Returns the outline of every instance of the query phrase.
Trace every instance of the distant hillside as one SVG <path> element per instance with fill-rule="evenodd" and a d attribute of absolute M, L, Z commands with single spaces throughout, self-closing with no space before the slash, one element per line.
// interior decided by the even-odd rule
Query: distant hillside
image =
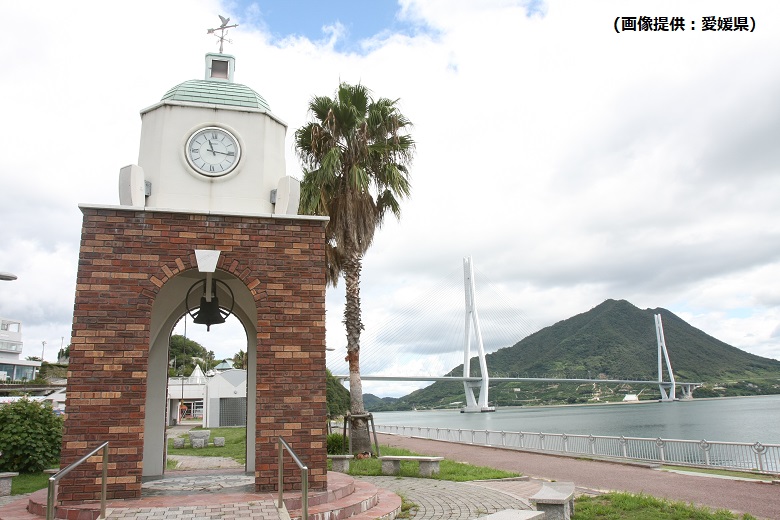
<path fill-rule="evenodd" d="M 350 397 L 349 390 L 344 387 L 339 380 L 334 377 L 329 370 L 326 370 L 326 400 L 328 412 L 328 417 L 333 418 L 344 414 L 349 410 L 350 402 Z"/>
<path fill-rule="evenodd" d="M 657 376 L 657 346 L 653 314 L 661 314 L 666 342 L 675 376 L 680 381 L 711 383 L 708 388 L 736 385 L 738 393 L 780 393 L 780 361 L 753 355 L 729 345 L 697 329 L 666 309 L 640 309 L 625 300 L 607 300 L 593 309 L 540 330 L 514 345 L 486 356 L 489 374 L 493 377 L 550 377 L 654 380 Z M 535 385 L 507 383 L 491 386 L 490 399 L 500 405 L 534 402 L 582 402 L 598 398 L 618 400 L 626 393 L 642 391 L 645 397 L 657 397 L 657 389 L 610 388 L 605 385 Z M 437 382 L 400 399 L 394 406 L 400 408 L 446 406 L 464 399 L 462 383 Z M 472 376 L 481 373 L 477 359 L 473 357 L 471 367 Z M 462 375 L 464 369 L 461 364 L 446 375 Z M 519 385 L 528 391 L 524 395 L 515 391 Z M 705 388 L 701 395 L 722 395 L 709 393 Z"/>
<path fill-rule="evenodd" d="M 400 399 L 398 398 L 389 397 L 381 398 L 372 394 L 364 394 L 363 397 L 364 403 L 364 407 L 368 410 L 374 410 L 383 407 L 387 405 L 392 406 Z"/>
<path fill-rule="evenodd" d="M 731 378 L 762 377 L 769 375 L 780 375 L 780 361 L 753 355 L 725 343 L 690 325 L 668 310 L 659 308 L 641 310 L 625 300 L 607 300 L 591 310 L 545 328 L 527 337 L 512 347 L 500 350 L 487 356 L 490 375 L 522 375 L 526 373 L 542 376 L 569 377 L 597 376 L 602 374 L 609 378 L 650 380 L 657 376 L 657 343 L 653 315 L 661 314 L 665 339 L 674 372 L 678 379 L 695 382 L 706 381 L 720 381 Z"/>

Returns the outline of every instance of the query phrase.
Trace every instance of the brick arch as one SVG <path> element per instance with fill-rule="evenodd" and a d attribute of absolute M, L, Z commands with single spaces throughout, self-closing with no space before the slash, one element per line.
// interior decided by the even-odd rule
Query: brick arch
<path fill-rule="evenodd" d="M 255 418 L 255 486 L 258 491 L 276 490 L 276 438 L 283 435 L 310 467 L 310 490 L 327 488 L 325 367 L 325 244 L 324 221 L 315 219 L 260 216 L 208 215 L 127 208 L 84 206 L 71 339 L 71 354 L 61 461 L 62 468 L 83 456 L 87 450 L 105 440 L 111 442 L 108 498 L 139 498 L 141 493 L 148 371 L 151 348 L 153 308 L 162 288 L 178 275 L 195 268 L 194 249 L 222 250 L 217 268 L 237 278 L 247 288 L 257 310 L 257 377 L 256 399 L 264 414 Z M 87 462 L 61 480 L 58 498 L 66 503 L 100 499 L 100 485 L 93 476 L 98 473 L 97 463 Z"/>
<path fill-rule="evenodd" d="M 217 268 L 234 276 L 243 282 L 245 286 L 250 292 L 255 301 L 261 299 L 267 295 L 267 291 L 261 290 L 262 282 L 256 276 L 250 276 L 252 272 L 250 268 L 234 258 L 228 259 L 225 254 L 221 254 L 218 261 Z M 149 281 L 154 287 L 148 296 L 153 300 L 165 284 L 177 275 L 197 268 L 195 261 L 195 257 L 194 252 L 186 257 L 187 261 L 186 264 L 182 257 L 176 257 L 173 262 L 175 268 L 163 263 L 158 272 L 159 273 L 149 275 Z"/>

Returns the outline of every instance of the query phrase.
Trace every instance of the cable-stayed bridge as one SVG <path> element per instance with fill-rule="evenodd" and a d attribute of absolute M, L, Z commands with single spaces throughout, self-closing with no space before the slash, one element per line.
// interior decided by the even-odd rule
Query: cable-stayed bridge
<path fill-rule="evenodd" d="M 655 326 L 657 342 L 658 377 L 654 380 L 558 377 L 491 377 L 488 372 L 482 333 L 482 322 L 478 311 L 474 268 L 471 257 L 463 258 L 463 288 L 465 299 L 465 313 L 460 340 L 462 344 L 463 374 L 459 376 L 446 376 L 426 374 L 411 374 L 408 364 L 388 362 L 386 352 L 395 348 L 402 355 L 409 344 L 428 351 L 439 362 L 439 374 L 455 365 L 454 361 L 440 361 L 425 339 L 426 314 L 417 310 L 407 311 L 409 318 L 400 326 L 386 328 L 408 330 L 423 337 L 422 341 L 396 334 L 380 333 L 363 342 L 361 350 L 361 380 L 366 381 L 426 382 L 449 381 L 463 382 L 466 404 L 461 412 L 487 412 L 496 410 L 489 403 L 489 382 L 564 383 L 580 383 L 658 385 L 662 402 L 676 401 L 678 389 L 683 399 L 691 398 L 693 390 L 702 384 L 676 381 L 665 342 L 660 314 L 655 315 Z M 500 331 L 498 336 L 512 342 L 500 346 L 510 346 L 535 330 L 516 311 L 512 312 L 511 322 L 520 326 L 509 327 L 494 318 L 489 323 Z M 436 290 L 425 294 L 427 308 L 446 307 L 446 299 L 452 299 L 452 287 L 448 287 L 443 298 Z M 452 345 L 458 343 L 454 338 L 440 337 L 447 335 L 441 330 L 449 330 L 445 325 L 434 334 L 442 345 Z M 344 366 L 331 366 L 332 373 L 338 378 L 349 380 L 348 369 Z M 476 354 L 480 367 L 479 375 L 471 375 L 471 365 L 472 353 Z M 367 344 L 370 348 L 376 344 L 383 344 L 381 356 L 375 351 L 369 356 L 364 356 Z M 372 359 L 369 363 L 363 363 L 363 359 Z M 491 335 L 496 336 L 491 326 Z M 409 375 L 395 375 L 404 372 Z M 442 356 L 451 360 L 452 356 Z"/>

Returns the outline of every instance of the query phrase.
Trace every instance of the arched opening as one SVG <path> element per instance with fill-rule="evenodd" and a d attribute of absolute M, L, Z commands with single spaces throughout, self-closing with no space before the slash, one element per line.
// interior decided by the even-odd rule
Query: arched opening
<path fill-rule="evenodd" d="M 184 298 L 191 286 L 206 275 L 196 270 L 187 270 L 172 277 L 159 291 L 152 306 L 150 332 L 150 345 L 144 418 L 143 478 L 161 477 L 164 473 L 166 461 L 165 436 L 166 427 L 170 422 L 170 417 L 167 392 L 169 338 L 176 325 L 186 313 Z M 255 459 L 253 451 L 255 435 L 257 354 L 257 310 L 254 298 L 242 281 L 228 272 L 217 270 L 212 276 L 230 286 L 235 298 L 233 313 L 246 332 L 247 372 L 246 389 L 247 422 L 246 433 L 247 444 L 246 472 L 254 473 Z M 229 297 L 218 284 L 218 296 L 221 302 L 229 302 Z"/>

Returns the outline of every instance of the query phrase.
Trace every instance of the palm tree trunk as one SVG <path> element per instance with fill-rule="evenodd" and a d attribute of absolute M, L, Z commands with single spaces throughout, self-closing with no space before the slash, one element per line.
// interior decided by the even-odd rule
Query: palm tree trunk
<path fill-rule="evenodd" d="M 360 336 L 364 328 L 361 318 L 360 293 L 360 277 L 362 266 L 362 258 L 359 253 L 355 253 L 343 262 L 343 271 L 345 280 L 346 300 L 344 314 L 344 322 L 347 334 L 347 359 L 349 364 L 350 384 L 350 414 L 355 415 L 365 415 L 359 362 Z M 352 449 L 353 453 L 371 452 L 371 445 L 368 427 L 368 421 L 364 418 L 359 417 L 351 420 L 350 425 L 350 432 L 352 440 Z"/>

